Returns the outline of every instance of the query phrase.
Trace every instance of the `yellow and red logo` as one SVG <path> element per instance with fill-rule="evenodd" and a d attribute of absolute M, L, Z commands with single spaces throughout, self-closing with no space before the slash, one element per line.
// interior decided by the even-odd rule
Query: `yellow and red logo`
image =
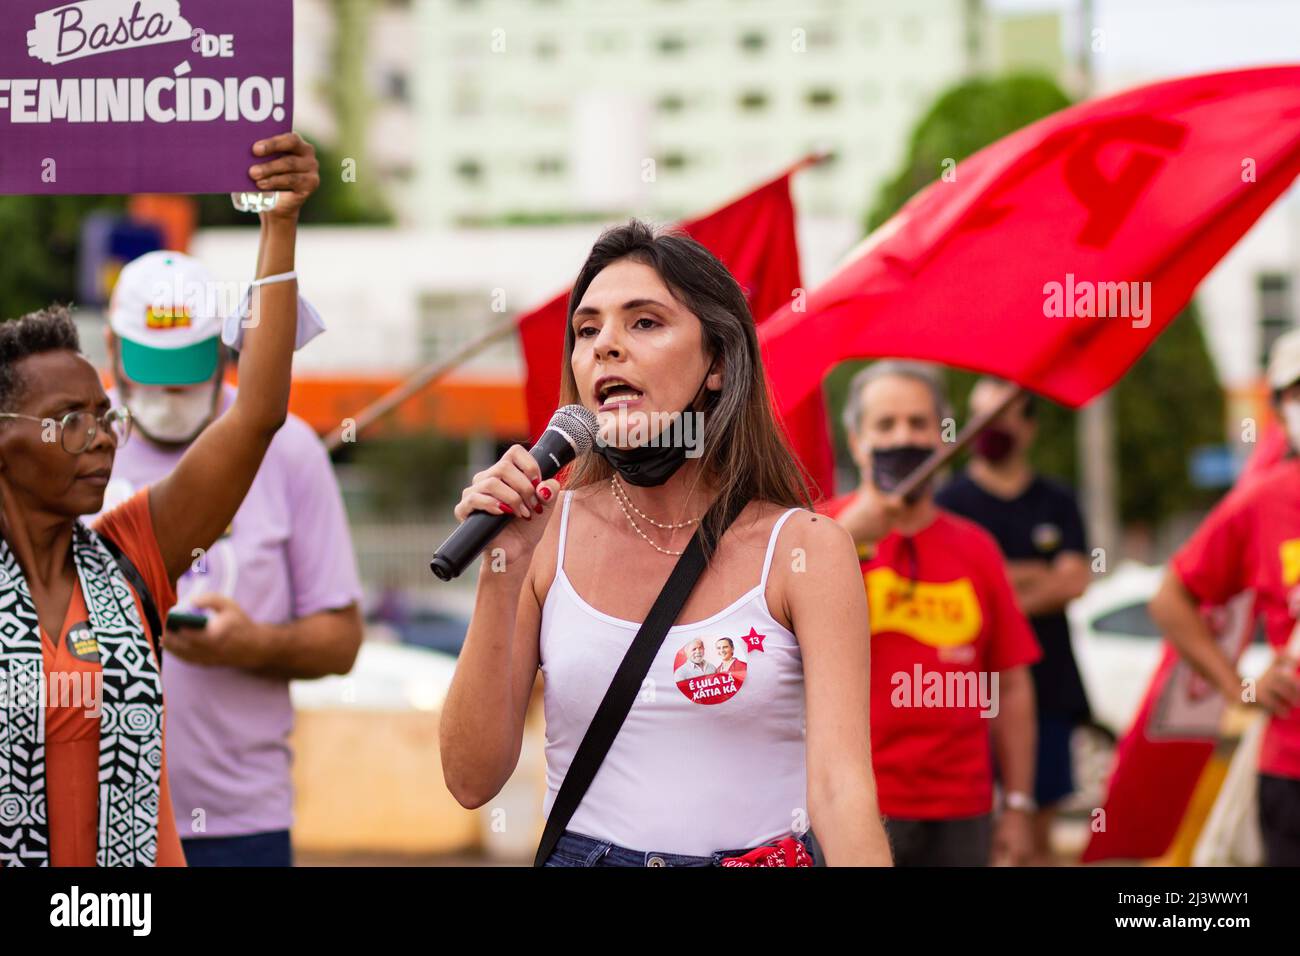
<path fill-rule="evenodd" d="M 188 328 L 192 323 L 192 315 L 189 306 L 169 307 L 150 306 L 146 311 L 145 324 L 146 328 L 158 330 L 165 329 Z"/>
<path fill-rule="evenodd" d="M 1281 543 L 1279 547 L 1279 553 L 1282 569 L 1283 586 L 1290 587 L 1300 581 L 1300 539 L 1290 539 Z"/>
<path fill-rule="evenodd" d="M 969 577 L 945 583 L 912 582 L 887 567 L 877 567 L 865 573 L 872 632 L 899 632 L 932 647 L 945 648 L 972 643 L 978 636 L 982 626 L 982 614 L 977 596 Z"/>

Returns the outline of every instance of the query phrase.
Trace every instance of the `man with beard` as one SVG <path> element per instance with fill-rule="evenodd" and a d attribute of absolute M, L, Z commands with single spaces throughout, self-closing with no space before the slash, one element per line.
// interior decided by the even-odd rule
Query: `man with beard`
<path fill-rule="evenodd" d="M 690 643 L 687 648 L 687 660 L 674 672 L 674 681 L 681 682 L 696 677 L 711 675 L 716 672 L 715 666 L 706 661 L 704 645 L 702 639 L 697 638 Z"/>
<path fill-rule="evenodd" d="M 942 423 L 948 416 L 942 389 L 928 367 L 913 363 L 885 361 L 864 368 L 851 382 L 845 410 L 846 436 L 862 477 L 858 489 L 826 503 L 822 509 L 846 527 L 856 540 L 871 613 L 871 738 L 879 801 L 898 866 L 1025 864 L 1031 854 L 1035 733 L 1033 688 L 1027 667 L 1041 655 L 1027 621 L 1018 609 L 995 541 L 977 525 L 937 508 L 929 483 L 905 501 L 892 492 L 940 444 Z M 947 687 L 992 686 L 992 700 L 983 706 L 969 694 L 948 694 Z M 994 827 L 993 756 L 1004 788 L 1003 808 Z"/>
<path fill-rule="evenodd" d="M 207 612 L 206 626 L 166 630 L 163 676 L 168 720 L 167 758 L 177 825 L 190 866 L 291 866 L 290 830 L 292 813 L 289 681 L 349 672 L 362 639 L 359 578 L 340 494 L 325 448 L 306 423 L 291 414 L 275 436 L 248 493 L 225 534 L 207 552 L 197 553 L 191 569 L 178 581 L 178 609 Z M 226 357 L 222 344 L 221 286 L 197 260 L 177 252 L 154 252 L 125 266 L 113 292 L 106 340 L 117 396 L 129 409 L 140 440 L 118 450 L 105 507 L 168 474 L 193 441 L 233 405 L 236 389 L 223 385 Z M 322 327 L 314 311 L 300 298 L 298 346 Z M 228 319 L 226 340 L 237 346 L 238 317 Z"/>

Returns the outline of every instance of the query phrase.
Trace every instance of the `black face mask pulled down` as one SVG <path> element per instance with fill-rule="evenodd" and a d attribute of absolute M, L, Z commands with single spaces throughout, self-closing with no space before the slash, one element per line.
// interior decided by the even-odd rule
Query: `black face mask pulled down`
<path fill-rule="evenodd" d="M 872 481 L 877 489 L 885 493 L 891 493 L 936 450 L 932 447 L 915 445 L 900 445 L 892 447 L 880 447 L 871 449 L 871 461 Z M 907 504 L 913 504 L 921 498 L 930 483 L 928 479 L 904 499 Z"/>
<path fill-rule="evenodd" d="M 707 376 L 683 411 L 676 424 L 664 427 L 659 434 L 645 444 L 634 448 L 622 449 L 597 441 L 591 450 L 606 460 L 617 472 L 621 478 L 630 484 L 645 487 L 662 485 L 680 468 L 687 458 L 685 441 L 667 440 L 675 430 L 680 437 L 684 432 L 683 417 L 692 412 L 693 406 L 707 380 Z"/>

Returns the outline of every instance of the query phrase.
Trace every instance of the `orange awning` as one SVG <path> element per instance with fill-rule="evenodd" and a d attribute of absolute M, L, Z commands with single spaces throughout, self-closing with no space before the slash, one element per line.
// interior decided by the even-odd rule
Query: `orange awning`
<path fill-rule="evenodd" d="M 460 374 L 442 379 L 413 397 L 361 434 L 359 438 L 434 431 L 453 438 L 486 434 L 502 440 L 519 439 L 528 433 L 522 381 L 515 379 Z M 402 376 L 385 376 L 294 377 L 290 400 L 290 411 L 305 420 L 321 435 L 329 433 L 377 399 L 403 382 Z"/>

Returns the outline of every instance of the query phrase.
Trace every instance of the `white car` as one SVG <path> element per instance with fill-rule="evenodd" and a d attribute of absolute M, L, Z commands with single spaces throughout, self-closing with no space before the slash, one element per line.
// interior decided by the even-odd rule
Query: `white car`
<path fill-rule="evenodd" d="M 1112 767 L 1115 744 L 1131 727 L 1163 655 L 1166 641 L 1148 611 L 1148 603 L 1157 591 L 1166 571 L 1164 567 L 1125 562 L 1109 575 L 1094 582 L 1082 596 L 1067 607 L 1073 649 L 1092 713 L 1092 723 L 1077 728 L 1071 742 L 1077 789 L 1066 809 L 1084 812 L 1101 804 Z M 1274 655 L 1258 632 L 1238 663 L 1241 674 L 1250 677 L 1261 675 Z"/>
<path fill-rule="evenodd" d="M 1121 737 L 1130 727 L 1163 654 L 1164 638 L 1146 608 L 1164 578 L 1165 567 L 1128 562 L 1095 583 L 1067 609 L 1074 652 L 1096 724 Z M 1258 638 L 1249 645 L 1239 665 L 1244 676 L 1253 677 L 1263 673 L 1274 653 Z"/>

